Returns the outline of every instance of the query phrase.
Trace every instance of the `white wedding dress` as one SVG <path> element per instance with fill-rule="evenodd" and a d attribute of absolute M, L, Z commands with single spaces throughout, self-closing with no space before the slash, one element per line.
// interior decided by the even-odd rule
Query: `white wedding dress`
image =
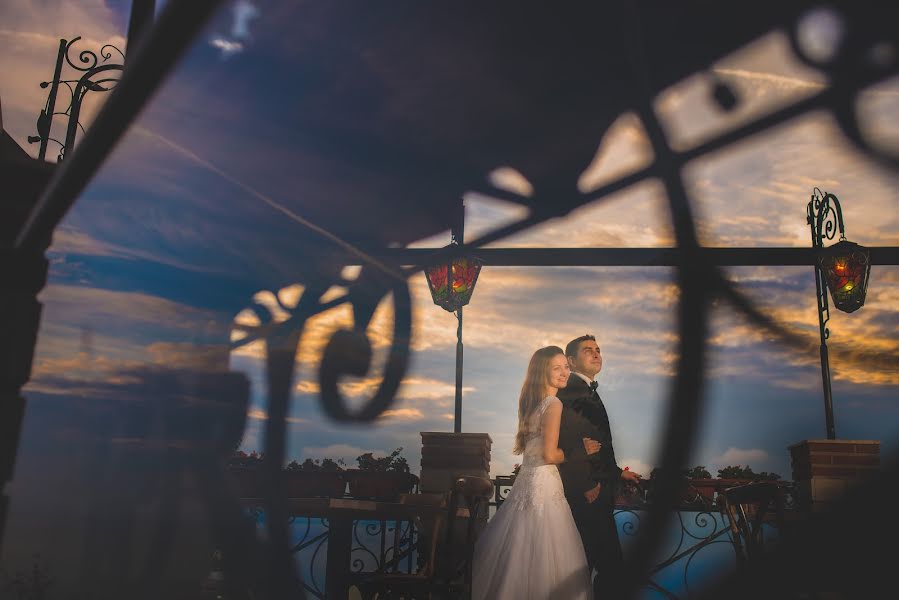
<path fill-rule="evenodd" d="M 559 403 L 559 399 L 552 396 L 546 398 L 532 417 L 537 432 L 527 440 L 520 471 L 507 498 L 490 521 L 476 543 L 473 562 L 472 600 L 588 600 L 592 598 L 591 580 L 581 539 L 563 491 L 563 485 L 556 466 L 547 464 L 543 461 L 542 416 L 550 403 Z"/>

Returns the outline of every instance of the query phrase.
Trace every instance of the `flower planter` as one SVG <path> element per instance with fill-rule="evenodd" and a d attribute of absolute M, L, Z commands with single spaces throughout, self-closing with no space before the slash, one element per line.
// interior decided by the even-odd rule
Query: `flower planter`
<path fill-rule="evenodd" d="M 284 471 L 287 497 L 341 497 L 345 494 L 346 482 L 341 471 Z M 258 468 L 252 467 L 229 466 L 227 472 L 237 495 L 242 498 L 263 498 L 262 481 Z"/>
<path fill-rule="evenodd" d="M 343 472 L 339 471 L 286 471 L 288 497 L 340 497 L 344 496 L 346 485 Z"/>
<path fill-rule="evenodd" d="M 243 498 L 257 498 L 262 496 L 260 479 L 258 469 L 254 467 L 234 466 L 227 467 L 227 477 L 231 482 L 233 488 L 238 497 Z"/>
<path fill-rule="evenodd" d="M 352 469 L 345 471 L 349 486 L 349 492 L 351 496 L 358 498 L 364 498 L 382 500 L 393 500 L 403 493 L 410 493 L 418 482 L 418 477 L 412 474 L 403 472 L 390 472 L 366 471 Z"/>

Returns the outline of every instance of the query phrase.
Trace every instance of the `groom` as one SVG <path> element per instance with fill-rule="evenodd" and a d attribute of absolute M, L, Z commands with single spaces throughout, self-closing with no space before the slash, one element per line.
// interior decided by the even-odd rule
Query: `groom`
<path fill-rule="evenodd" d="M 637 482 L 641 476 L 629 471 L 623 471 L 616 463 L 608 414 L 596 390 L 595 376 L 601 371 L 603 361 L 599 347 L 593 335 L 584 335 L 569 342 L 565 352 L 572 372 L 565 388 L 559 389 L 557 394 L 563 405 L 559 438 L 559 446 L 569 458 L 558 466 L 572 514 L 582 539 L 588 563 L 597 573 L 594 582 L 594 594 L 596 599 L 609 600 L 620 598 L 623 559 L 613 512 L 617 486 L 621 480 Z M 593 438 L 602 444 L 600 452 L 588 456 L 584 447 L 584 438 Z"/>

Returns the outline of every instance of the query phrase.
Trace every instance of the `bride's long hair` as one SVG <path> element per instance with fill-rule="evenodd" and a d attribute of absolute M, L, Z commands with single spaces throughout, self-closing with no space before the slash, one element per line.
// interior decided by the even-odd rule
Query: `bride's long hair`
<path fill-rule="evenodd" d="M 531 417 L 545 397 L 546 389 L 549 382 L 549 369 L 550 361 L 557 355 L 564 355 L 564 351 L 560 347 L 554 346 L 548 346 L 537 350 L 533 355 L 530 360 L 520 394 L 518 416 L 518 428 L 513 449 L 513 454 L 522 454 L 529 434 L 533 433 L 529 426 Z"/>

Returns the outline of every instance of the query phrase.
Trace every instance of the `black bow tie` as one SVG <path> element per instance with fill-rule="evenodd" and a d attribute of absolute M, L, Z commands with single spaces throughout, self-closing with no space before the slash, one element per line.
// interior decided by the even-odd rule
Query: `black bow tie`
<path fill-rule="evenodd" d="M 589 388 L 590 387 L 592 392 L 595 392 L 597 388 L 598 384 L 599 383 L 595 381 L 591 381 L 589 384 Z"/>

